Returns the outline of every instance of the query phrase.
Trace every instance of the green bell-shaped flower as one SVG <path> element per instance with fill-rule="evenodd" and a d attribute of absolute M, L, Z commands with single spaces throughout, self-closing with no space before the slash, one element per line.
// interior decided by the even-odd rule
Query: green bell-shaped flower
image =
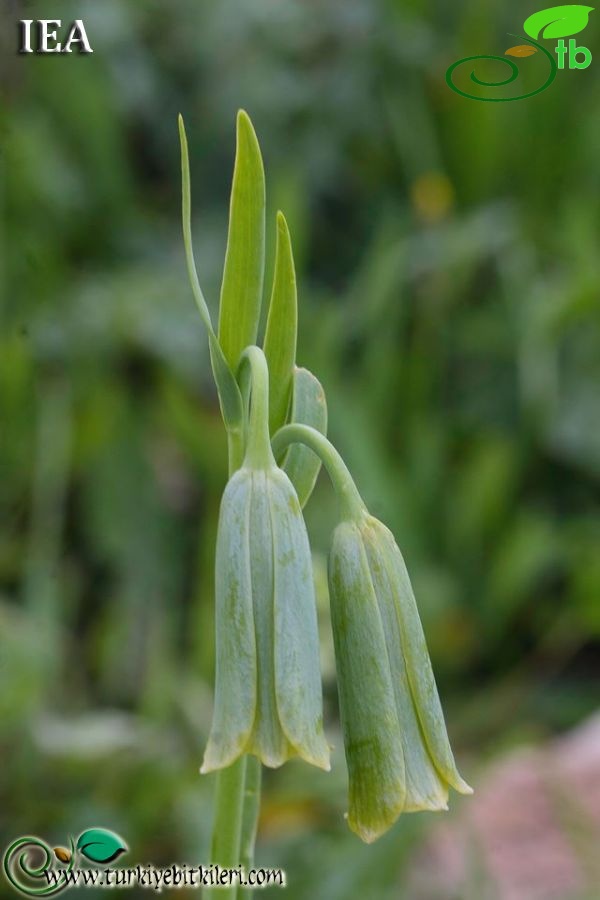
<path fill-rule="evenodd" d="M 329 563 L 329 582 L 341 715 L 349 777 L 349 825 L 364 841 L 371 842 L 386 831 L 402 812 L 446 809 L 450 785 L 462 794 L 473 792 L 459 774 L 453 757 L 416 603 L 403 558 L 390 530 L 364 510 L 335 528 Z"/>
<path fill-rule="evenodd" d="M 364 840 L 370 843 L 386 831 L 402 812 L 447 809 L 449 786 L 464 794 L 473 792 L 459 774 L 452 753 L 416 603 L 403 558 L 390 530 L 369 514 L 340 455 L 323 434 L 304 424 L 289 424 L 280 429 L 272 441 L 277 454 L 295 442 L 305 444 L 317 454 L 328 471 L 340 502 L 340 524 L 335 528 L 329 560 L 329 585 L 341 718 L 349 776 L 349 826 Z"/>
<path fill-rule="evenodd" d="M 276 767 L 296 755 L 319 767 L 329 770 L 329 750 L 324 735 L 316 610 L 310 548 L 298 498 L 288 477 L 276 464 L 268 441 L 268 375 L 262 352 L 256 348 L 245 351 L 253 373 L 252 404 L 245 457 L 242 467 L 232 476 L 222 497 L 216 549 L 216 683 L 213 721 L 201 771 L 208 772 L 231 765 L 242 754 L 253 753 L 267 766 Z"/>

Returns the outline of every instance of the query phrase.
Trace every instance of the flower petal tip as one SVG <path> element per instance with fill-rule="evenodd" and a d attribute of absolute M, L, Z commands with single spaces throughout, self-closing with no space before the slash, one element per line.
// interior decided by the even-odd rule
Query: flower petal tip
<path fill-rule="evenodd" d="M 459 775 L 458 778 L 452 785 L 457 792 L 464 795 L 471 795 L 474 793 L 474 789 L 463 779 Z"/>
<path fill-rule="evenodd" d="M 346 817 L 350 829 L 366 844 L 372 844 L 391 829 L 405 809 L 404 797 L 402 803 L 398 803 L 376 812 L 369 810 L 351 809 Z"/>
<path fill-rule="evenodd" d="M 230 764 L 227 762 L 218 762 L 214 759 L 207 759 L 206 754 L 199 769 L 200 774 L 203 775 L 210 774 L 217 771 L 222 768 L 224 768 Z"/>
<path fill-rule="evenodd" d="M 199 770 L 201 775 L 204 775 L 212 773 L 228 767 L 239 757 L 240 753 L 216 756 L 215 754 L 206 752 Z"/>
<path fill-rule="evenodd" d="M 306 753 L 299 753 L 299 756 L 306 762 L 324 771 L 329 772 L 331 769 L 330 759 L 328 750 L 318 754 Z"/>
<path fill-rule="evenodd" d="M 354 821 L 348 816 L 348 824 L 351 830 L 366 844 L 372 844 L 388 830 L 390 826 L 388 825 L 382 828 L 370 828 Z"/>

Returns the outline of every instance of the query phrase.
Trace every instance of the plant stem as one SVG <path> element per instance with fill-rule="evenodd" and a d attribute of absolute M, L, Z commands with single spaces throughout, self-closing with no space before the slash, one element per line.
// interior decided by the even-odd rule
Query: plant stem
<path fill-rule="evenodd" d="M 246 760 L 246 773 L 244 791 L 243 813 L 241 826 L 240 861 L 246 872 L 252 867 L 254 862 L 254 851 L 260 806 L 262 773 L 260 760 L 256 756 L 247 755 Z M 254 896 L 254 892 L 240 887 L 238 894 L 240 898 Z"/>
<path fill-rule="evenodd" d="M 238 866 L 241 859 L 240 855 L 242 824 L 244 817 L 245 786 L 247 757 L 243 755 L 231 766 L 218 772 L 215 793 L 215 809 L 211 847 L 211 862 L 216 863 L 223 868 L 234 868 Z M 238 895 L 238 885 L 232 885 L 225 887 L 204 889 L 203 896 L 213 896 L 229 900 L 234 900 Z"/>
<path fill-rule="evenodd" d="M 320 458 L 328 473 L 336 493 L 340 508 L 341 518 L 353 520 L 358 520 L 367 515 L 367 510 L 350 473 L 340 454 L 329 440 L 320 432 L 308 425 L 298 423 L 294 423 L 282 427 L 277 431 L 272 440 L 272 447 L 275 455 L 278 459 L 289 444 L 300 443 L 306 445 Z"/>

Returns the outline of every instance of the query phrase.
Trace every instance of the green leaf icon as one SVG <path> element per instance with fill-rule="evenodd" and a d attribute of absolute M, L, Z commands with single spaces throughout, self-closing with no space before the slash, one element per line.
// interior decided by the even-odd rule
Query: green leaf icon
<path fill-rule="evenodd" d="M 81 834 L 77 842 L 77 850 L 90 861 L 105 864 L 111 862 L 129 849 L 120 836 L 110 830 L 98 828 L 93 828 L 85 831 Z"/>
<path fill-rule="evenodd" d="M 594 8 L 582 5 L 564 5 L 545 9 L 533 14 L 526 19 L 523 26 L 526 33 L 534 39 L 541 37 L 548 39 L 567 37 L 579 33 L 587 26 L 589 14 Z"/>

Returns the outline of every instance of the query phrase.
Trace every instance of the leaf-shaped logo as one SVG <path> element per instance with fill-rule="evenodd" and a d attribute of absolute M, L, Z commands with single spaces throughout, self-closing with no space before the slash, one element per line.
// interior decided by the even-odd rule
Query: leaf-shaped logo
<path fill-rule="evenodd" d="M 560 38 L 573 35 L 579 33 L 588 25 L 589 13 L 595 8 L 582 5 L 563 5 L 542 10 L 529 16 L 525 21 L 523 27 L 526 34 L 535 39 L 542 37 L 547 39 Z"/>
<path fill-rule="evenodd" d="M 120 836 L 110 830 L 98 828 L 93 828 L 85 831 L 80 835 L 77 844 L 77 850 L 90 861 L 105 864 L 111 862 L 129 849 Z"/>
<path fill-rule="evenodd" d="M 510 48 L 505 51 L 505 55 L 524 58 L 534 54 L 537 52 L 537 48 L 530 45 L 526 44 L 515 46 Z"/>

